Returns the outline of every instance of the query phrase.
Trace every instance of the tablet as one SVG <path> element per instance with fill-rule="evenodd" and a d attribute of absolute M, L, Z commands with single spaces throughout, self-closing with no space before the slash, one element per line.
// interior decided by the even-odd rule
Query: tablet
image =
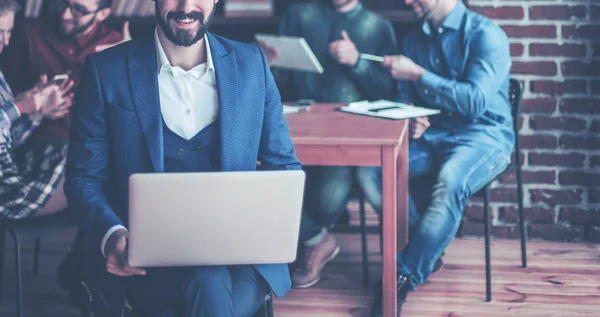
<path fill-rule="evenodd" d="M 264 34 L 256 34 L 255 38 L 257 41 L 266 43 L 269 46 L 275 48 L 278 52 L 278 57 L 271 62 L 271 66 L 283 68 L 317 73 L 322 74 L 323 72 L 323 68 L 304 38 Z"/>

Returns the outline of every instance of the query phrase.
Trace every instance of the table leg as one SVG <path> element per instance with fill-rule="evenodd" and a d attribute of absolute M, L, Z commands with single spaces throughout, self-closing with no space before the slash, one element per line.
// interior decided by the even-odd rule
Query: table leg
<path fill-rule="evenodd" d="M 399 251 L 403 249 L 408 242 L 408 217 L 409 213 L 408 208 L 408 153 L 408 140 L 406 139 L 401 143 L 399 152 L 397 158 L 397 205 L 397 250 Z"/>
<path fill-rule="evenodd" d="M 398 171 L 397 160 L 397 153 L 395 147 L 391 146 L 387 146 L 382 149 L 382 210 L 384 222 L 383 223 L 383 242 L 384 246 L 383 259 L 383 317 L 397 317 L 397 303 L 396 298 L 397 294 L 396 281 L 396 275 L 397 263 L 396 259 L 397 253 L 397 205 L 398 201 L 397 176 Z"/>

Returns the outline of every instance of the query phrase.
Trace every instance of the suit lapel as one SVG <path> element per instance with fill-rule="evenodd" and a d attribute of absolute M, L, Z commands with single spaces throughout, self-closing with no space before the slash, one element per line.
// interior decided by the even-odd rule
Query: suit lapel
<path fill-rule="evenodd" d="M 142 129 L 145 136 L 151 160 L 155 171 L 160 173 L 164 171 L 164 162 L 163 131 L 161 118 L 159 94 L 158 83 L 156 49 L 153 37 L 148 36 L 138 41 L 133 49 L 129 51 L 128 61 L 130 85 L 134 102 Z"/>
<path fill-rule="evenodd" d="M 236 124 L 238 101 L 238 90 L 237 67 L 235 53 L 231 48 L 226 48 L 218 38 L 209 33 L 208 38 L 210 45 L 216 76 L 219 103 L 220 137 L 221 143 L 221 169 L 225 171 L 232 170 L 237 170 L 242 167 L 236 165 L 237 160 L 236 155 L 236 140 L 239 141 L 235 127 L 238 125 Z"/>

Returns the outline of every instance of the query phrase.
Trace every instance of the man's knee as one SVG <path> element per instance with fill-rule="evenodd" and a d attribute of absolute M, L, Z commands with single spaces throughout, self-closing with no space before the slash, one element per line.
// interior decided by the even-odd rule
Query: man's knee
<path fill-rule="evenodd" d="M 358 167 L 356 173 L 357 181 L 363 192 L 368 202 L 372 205 L 376 212 L 381 212 L 382 204 L 382 182 L 381 175 L 382 171 L 380 167 Z"/>
<path fill-rule="evenodd" d="M 451 173 L 441 173 L 433 189 L 432 200 L 430 207 L 433 211 L 448 211 L 454 216 L 459 217 L 462 213 L 462 211 L 469 198 L 469 194 L 467 191 L 466 180 L 462 179 Z"/>
<path fill-rule="evenodd" d="M 219 298 L 231 298 L 231 287 L 232 283 L 231 276 L 228 270 L 225 266 L 211 266 L 209 267 L 205 267 L 193 268 L 191 272 L 184 288 L 185 293 L 189 296 L 195 297 L 196 296 L 213 296 Z"/>

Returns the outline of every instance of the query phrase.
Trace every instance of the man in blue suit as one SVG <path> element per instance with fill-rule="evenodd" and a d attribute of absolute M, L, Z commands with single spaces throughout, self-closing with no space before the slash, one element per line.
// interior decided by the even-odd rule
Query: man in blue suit
<path fill-rule="evenodd" d="M 231 41 L 207 32 L 218 0 L 156 0 L 156 15 L 159 23 L 153 36 L 138 38 L 90 57 L 87 61 L 74 108 L 65 187 L 69 205 L 74 210 L 84 214 L 91 272 L 89 279 L 94 288 L 93 303 L 100 316 L 119 315 L 126 297 L 140 316 L 165 316 L 250 317 L 257 311 L 270 288 L 278 297 L 284 296 L 291 286 L 288 269 L 286 264 L 142 269 L 130 267 L 127 262 L 128 177 L 135 173 L 235 171 L 255 171 L 257 159 L 266 170 L 289 170 L 302 168 L 295 155 L 288 127 L 282 113 L 280 97 L 264 54 L 258 47 Z"/>

